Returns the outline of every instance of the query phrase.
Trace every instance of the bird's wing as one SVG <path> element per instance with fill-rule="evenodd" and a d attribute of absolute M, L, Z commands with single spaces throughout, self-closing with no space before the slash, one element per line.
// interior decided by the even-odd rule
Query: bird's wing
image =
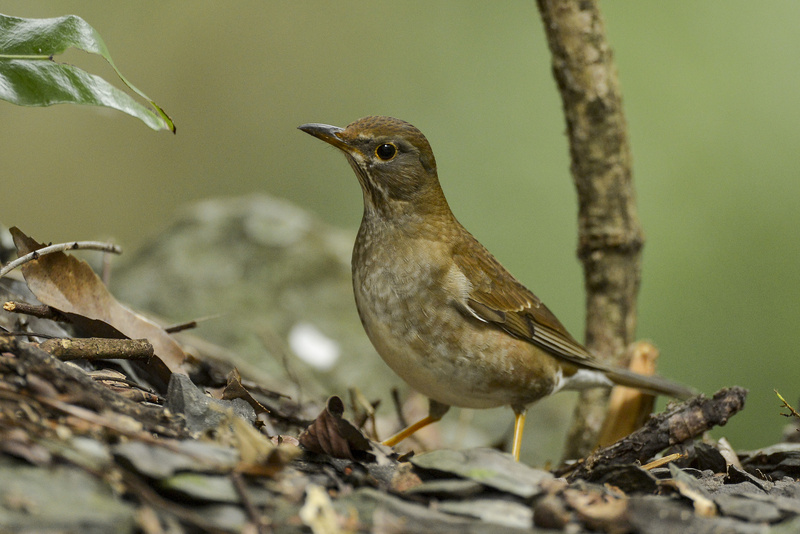
<path fill-rule="evenodd" d="M 605 366 L 595 360 L 581 344 L 577 342 L 549 309 L 529 290 L 519 282 L 476 240 L 472 239 L 454 247 L 453 256 L 456 264 L 472 285 L 471 290 L 463 305 L 467 312 L 481 320 L 494 325 L 512 335 L 519 338 L 528 340 L 560 359 L 577 366 L 604 370 Z"/>
<path fill-rule="evenodd" d="M 686 399 L 697 393 L 692 389 L 657 376 L 643 376 L 627 370 L 610 366 L 598 360 L 582 345 L 575 340 L 557 318 L 533 293 L 520 283 L 470 234 L 468 238 L 453 247 L 453 258 L 463 277 L 467 279 L 469 289 L 458 304 L 461 311 L 519 338 L 529 341 L 563 362 L 574 367 L 601 371 L 616 384 L 632 387 L 681 399 Z"/>
<path fill-rule="evenodd" d="M 601 371 L 615 383 L 684 399 L 697 393 L 692 389 L 657 376 L 643 376 L 630 371 L 609 366 L 593 357 L 586 348 L 574 339 L 556 317 L 534 294 L 515 279 L 479 242 L 469 235 L 471 239 L 454 246 L 453 257 L 458 268 L 468 281 L 470 287 L 468 293 L 460 304 L 462 311 L 519 338 L 527 340 L 543 349 L 561 361 L 576 367 Z"/>

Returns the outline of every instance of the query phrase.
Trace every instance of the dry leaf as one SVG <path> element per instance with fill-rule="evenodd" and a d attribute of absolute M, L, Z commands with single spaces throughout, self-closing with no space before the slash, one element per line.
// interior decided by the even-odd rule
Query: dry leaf
<path fill-rule="evenodd" d="M 112 296 L 100 279 L 87 263 L 63 252 L 58 252 L 42 256 L 22 266 L 21 270 L 30 289 L 41 302 L 66 314 L 78 328 L 90 329 L 96 337 L 110 337 L 147 338 L 153 346 L 156 354 L 171 372 L 186 373 L 180 368 L 186 357 L 179 345 L 157 324 L 125 307 Z M 27 254 L 44 246 L 22 233 L 17 227 L 10 229 L 19 255 Z"/>
<path fill-rule="evenodd" d="M 683 497 L 692 500 L 696 514 L 702 517 L 713 517 L 717 515 L 717 506 L 704 489 L 695 478 L 683 471 L 674 464 L 669 464 L 672 479 L 663 480 L 662 484 L 666 486 L 673 486 Z"/>
<path fill-rule="evenodd" d="M 628 504 L 627 499 L 619 498 L 598 491 L 571 489 L 564 490 L 564 497 L 568 505 L 575 510 L 581 520 L 585 522 L 588 527 L 610 533 L 625 533 L 631 530 L 627 512 Z"/>
<path fill-rule="evenodd" d="M 222 393 L 222 400 L 232 400 L 238 398 L 245 400 L 255 411 L 257 415 L 263 413 L 268 413 L 269 409 L 267 408 L 252 396 L 248 390 L 241 384 L 241 376 L 238 369 L 234 368 L 228 375 L 228 381 Z"/>
<path fill-rule="evenodd" d="M 311 530 L 313 534 L 340 534 L 343 532 L 339 525 L 339 519 L 331 500 L 324 488 L 311 483 L 306 490 L 306 501 L 298 514 L 304 525 L 308 526 Z"/>
<path fill-rule="evenodd" d="M 230 410 L 224 410 L 226 417 L 221 420 L 213 432 L 206 432 L 206 439 L 223 446 L 234 448 L 239 453 L 239 463 L 236 468 L 238 472 L 255 476 L 272 476 L 281 470 L 293 459 L 302 452 L 297 446 L 290 443 L 276 443 L 259 431 L 251 424 L 235 414 Z M 213 410 L 222 410 L 217 405 L 211 405 Z"/>
<path fill-rule="evenodd" d="M 316 419 L 299 437 L 300 445 L 313 452 L 329 455 L 336 458 L 341 458 L 356 461 L 356 454 L 362 459 L 373 456 L 365 451 L 371 450 L 370 442 L 350 423 L 342 417 L 344 410 L 344 404 L 338 396 L 333 396 L 328 399 L 325 409 Z"/>

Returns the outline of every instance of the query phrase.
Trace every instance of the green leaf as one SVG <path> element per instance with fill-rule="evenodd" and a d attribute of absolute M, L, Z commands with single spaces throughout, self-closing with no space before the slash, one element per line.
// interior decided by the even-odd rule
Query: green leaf
<path fill-rule="evenodd" d="M 18 105 L 31 106 L 47 106 L 60 103 L 69 103 L 104 106 L 119 110 L 138 118 L 155 130 L 166 129 L 176 132 L 174 121 L 151 99 L 127 80 L 116 67 L 100 35 L 87 23 L 79 17 L 72 15 L 49 19 L 24 19 L 0 14 L 0 98 Z M 116 88 L 98 76 L 93 75 L 73 66 L 54 62 L 52 58 L 70 48 L 75 48 L 101 56 L 108 62 L 125 85 L 152 105 L 151 109 L 139 103 L 126 93 Z"/>

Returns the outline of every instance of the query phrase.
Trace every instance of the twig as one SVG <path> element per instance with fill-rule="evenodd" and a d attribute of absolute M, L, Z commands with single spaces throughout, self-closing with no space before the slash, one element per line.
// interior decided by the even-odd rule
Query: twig
<path fill-rule="evenodd" d="M 221 317 L 221 314 L 216 314 L 207 316 L 165 327 L 163 328 L 167 333 L 171 334 L 179 332 L 186 330 L 193 329 L 197 327 L 199 323 L 214 319 Z"/>
<path fill-rule="evenodd" d="M 40 348 L 62 361 L 85 359 L 89 361 L 111 359 L 140 360 L 148 360 L 154 356 L 154 350 L 152 344 L 147 339 L 119 339 L 97 338 L 53 338 L 39 344 Z"/>
<path fill-rule="evenodd" d="M 290 400 L 292 396 L 275 391 L 269 389 L 255 381 L 242 378 L 241 381 L 242 385 L 250 392 L 262 395 L 269 398 L 278 399 L 285 399 Z"/>
<path fill-rule="evenodd" d="M 3 304 L 3 309 L 8 312 L 24 314 L 43 319 L 46 319 L 59 322 L 69 322 L 69 320 L 59 311 L 47 305 L 34 305 L 26 302 L 8 301 Z"/>
<path fill-rule="evenodd" d="M 583 264 L 586 293 L 586 346 L 595 354 L 612 363 L 634 339 L 636 323 L 636 298 L 640 284 L 641 254 L 644 239 L 636 209 L 626 122 L 623 114 L 621 93 L 611 50 L 607 40 L 597 0 L 537 0 L 552 57 L 553 72 L 562 100 L 567 127 L 571 160 L 571 171 L 578 195 L 578 255 Z M 594 448 L 604 415 L 608 392 L 594 388 L 581 394 L 566 441 L 565 458 L 579 458 Z"/>
<path fill-rule="evenodd" d="M 217 527 L 204 517 L 190 508 L 182 506 L 175 502 L 165 499 L 151 488 L 148 484 L 132 471 L 125 469 L 120 469 L 121 479 L 133 497 L 134 496 L 141 502 L 170 514 L 196 527 L 203 532 L 226 534 L 226 531 Z"/>
<path fill-rule="evenodd" d="M 0 278 L 4 276 L 15 268 L 28 262 L 38 259 L 40 256 L 56 252 L 63 252 L 71 250 L 96 250 L 109 253 L 122 254 L 122 249 L 118 246 L 113 244 L 94 241 L 78 241 L 74 242 L 64 243 L 46 246 L 23 256 L 9 263 L 0 270 Z"/>
<path fill-rule="evenodd" d="M 366 433 L 365 426 L 368 419 L 371 423 L 372 429 L 370 436 L 373 440 L 378 441 L 375 415 L 376 409 L 380 403 L 379 399 L 375 404 L 371 403 L 357 387 L 352 387 L 348 389 L 351 405 L 351 409 L 354 415 L 354 424 L 360 430 Z"/>
<path fill-rule="evenodd" d="M 192 320 L 186 322 L 169 326 L 162 329 L 169 334 L 172 334 L 186 330 L 192 329 L 196 328 L 198 323 L 197 320 Z"/>
<path fill-rule="evenodd" d="M 262 534 L 267 531 L 266 526 L 262 520 L 262 516 L 256 508 L 250 498 L 241 473 L 234 471 L 229 474 L 236 492 L 240 499 L 250 520 L 256 528 L 258 534 Z"/>
<path fill-rule="evenodd" d="M 774 390 L 775 393 L 782 402 L 781 408 L 785 408 L 789 410 L 790 413 L 786 414 L 784 413 L 780 413 L 785 417 L 794 417 L 800 419 L 800 414 L 790 405 L 788 403 L 781 395 L 777 390 Z"/>
<path fill-rule="evenodd" d="M 733 387 L 720 390 L 710 399 L 701 395 L 678 405 L 652 418 L 640 429 L 623 439 L 607 447 L 599 449 L 578 464 L 570 467 L 571 471 L 567 476 L 568 480 L 584 478 L 593 470 L 596 465 L 627 464 L 646 461 L 668 446 L 678 444 L 692 439 L 713 427 L 726 424 L 728 419 L 743 408 L 747 392 L 743 387 Z M 559 476 L 566 475 L 565 470 L 560 472 Z"/>
<path fill-rule="evenodd" d="M 405 428 L 409 425 L 403 413 L 402 403 L 399 392 L 398 388 L 394 387 L 391 390 L 391 394 L 393 403 L 400 428 Z"/>
<path fill-rule="evenodd" d="M 10 331 L 4 327 L 0 326 L 3 334 L 4 335 L 12 337 L 25 337 L 32 338 L 53 339 L 60 337 L 51 335 L 33 332 Z"/>
<path fill-rule="evenodd" d="M 686 458 L 688 457 L 688 453 L 674 453 L 652 461 L 646 464 L 641 466 L 643 470 L 649 471 L 656 468 L 661 467 L 671 462 Z"/>

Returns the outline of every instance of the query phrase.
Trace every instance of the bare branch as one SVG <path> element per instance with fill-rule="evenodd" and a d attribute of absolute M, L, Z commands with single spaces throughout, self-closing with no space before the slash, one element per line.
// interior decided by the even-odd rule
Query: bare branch
<path fill-rule="evenodd" d="M 8 301 L 3 304 L 4 311 L 28 315 L 39 318 L 62 322 L 69 322 L 68 318 L 64 316 L 61 312 L 47 305 L 36 305 L 19 301 Z"/>
<path fill-rule="evenodd" d="M 40 348 L 62 361 L 66 361 L 78 359 L 95 360 L 115 359 L 138 360 L 148 360 L 154 356 L 154 350 L 152 344 L 147 339 L 120 339 L 98 338 L 52 338 L 39 344 Z"/>
<path fill-rule="evenodd" d="M 676 405 L 652 418 L 643 427 L 632 434 L 607 447 L 597 450 L 584 460 L 572 467 L 572 471 L 566 475 L 569 481 L 585 477 L 598 465 L 627 464 L 646 461 L 667 447 L 693 439 L 715 426 L 725 425 L 730 418 L 744 407 L 747 390 L 740 387 L 733 387 L 720 390 L 710 399 L 701 395 Z"/>
<path fill-rule="evenodd" d="M 781 407 L 789 410 L 789 414 L 781 413 L 784 417 L 794 417 L 800 419 L 800 414 L 790 405 L 788 403 L 778 391 L 774 389 L 774 391 L 782 403 Z"/>
<path fill-rule="evenodd" d="M 594 354 L 613 362 L 634 339 L 636 321 L 636 298 L 640 284 L 641 250 L 644 240 L 636 209 L 632 180 L 630 152 L 617 75 L 596 0 L 537 0 L 552 56 L 553 71 L 562 99 L 570 145 L 571 169 L 579 200 L 579 232 L 578 255 L 583 264 L 586 290 L 586 345 Z M 582 457 L 594 447 L 604 415 L 608 392 L 595 389 L 581 394 L 566 443 L 565 458 Z"/>
<path fill-rule="evenodd" d="M 23 256 L 9 263 L 0 270 L 0 278 L 4 276 L 14 269 L 30 261 L 34 261 L 43 255 L 58 252 L 63 252 L 73 250 L 95 250 L 118 254 L 122 254 L 122 249 L 118 246 L 113 244 L 94 241 L 78 241 L 74 242 L 64 243 L 46 246 Z"/>

